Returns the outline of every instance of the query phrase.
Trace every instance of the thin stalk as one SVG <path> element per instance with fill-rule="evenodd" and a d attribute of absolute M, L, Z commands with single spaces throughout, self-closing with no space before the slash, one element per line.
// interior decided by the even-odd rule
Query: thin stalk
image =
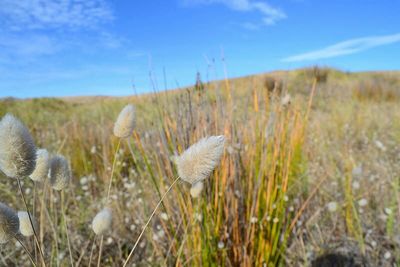
<path fill-rule="evenodd" d="M 133 254 L 133 253 L 137 246 L 140 240 L 149 224 L 154 215 L 158 208 L 161 204 L 168 193 L 172 188 L 176 182 L 180 179 L 178 176 L 163 195 L 150 216 L 148 220 L 144 226 L 141 233 L 140 234 L 135 243 L 127 258 L 124 263 L 123 267 L 126 267 L 129 261 Z"/>
<path fill-rule="evenodd" d="M 23 248 L 27 254 L 34 267 L 38 267 L 37 266 L 34 260 L 33 261 L 33 257 L 26 247 L 22 242 L 17 236 L 14 236 L 15 238 L 20 244 Z"/>
<path fill-rule="evenodd" d="M 113 176 L 115 169 L 117 159 L 117 155 L 121 144 L 121 138 L 119 138 L 118 141 L 116 149 L 114 155 L 113 163 L 111 172 L 109 184 L 107 194 L 106 203 L 110 202 L 109 201 L 112 184 L 113 178 Z M 103 240 L 104 236 L 102 234 L 101 239 L 99 251 L 98 264 L 97 266 L 100 266 L 102 251 L 103 244 Z"/>
<path fill-rule="evenodd" d="M 93 241 L 93 242 L 90 255 L 88 267 L 92 266 L 91 265 L 93 254 L 94 248 L 95 246 L 96 236 L 94 236 Z"/>
<path fill-rule="evenodd" d="M 74 266 L 73 261 L 72 252 L 69 235 L 68 228 L 68 226 L 66 218 L 66 214 L 64 204 L 64 191 L 62 191 L 61 194 L 61 207 L 63 219 L 65 231 L 66 231 L 67 242 L 69 254 L 71 265 L 72 266 Z"/>
<path fill-rule="evenodd" d="M 100 245 L 99 254 L 97 265 L 97 267 L 100 267 L 101 259 L 102 251 L 104 236 L 103 234 L 101 237 Z"/>
<path fill-rule="evenodd" d="M 46 265 L 43 252 L 39 243 L 39 242 L 35 227 L 34 226 L 33 221 L 31 217 L 27 203 L 24 195 L 21 183 L 19 178 L 17 178 L 18 185 L 20 193 L 22 197 L 26 210 L 28 214 L 29 219 L 32 229 L 33 229 L 34 237 L 36 244 L 37 245 L 40 252 L 41 257 L 43 266 L 47 267 L 46 266 Z"/>
<path fill-rule="evenodd" d="M 110 180 L 107 193 L 107 202 L 108 202 L 110 195 L 112 183 L 113 177 L 114 172 L 116 163 L 117 155 L 118 152 L 120 147 L 121 141 L 121 139 L 119 138 L 115 153 L 114 154 L 113 164 L 112 167 Z"/>
<path fill-rule="evenodd" d="M 36 191 L 36 183 L 32 180 L 31 180 L 33 187 L 33 206 L 32 211 L 33 209 L 33 214 L 36 214 L 36 194 L 37 196 Z M 37 261 L 37 248 L 38 247 L 34 246 L 35 250 L 34 251 L 35 260 Z M 41 224 L 42 223 L 38 224 L 41 225 Z M 41 239 L 38 240 L 41 241 Z"/>

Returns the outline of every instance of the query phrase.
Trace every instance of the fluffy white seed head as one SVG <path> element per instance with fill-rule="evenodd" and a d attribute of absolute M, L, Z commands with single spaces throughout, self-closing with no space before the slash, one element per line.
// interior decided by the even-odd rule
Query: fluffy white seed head
<path fill-rule="evenodd" d="M 204 187 L 204 185 L 202 181 L 197 181 L 199 182 L 194 183 L 191 188 L 190 191 L 191 196 L 194 198 L 195 198 L 199 197 Z"/>
<path fill-rule="evenodd" d="M 36 148 L 33 139 L 28 130 L 21 121 L 20 121 L 11 114 L 6 114 L 0 122 L 0 168 L 2 172 L 9 177 L 16 178 L 16 177 L 20 178 L 28 176 L 34 171 L 36 162 Z"/>
<path fill-rule="evenodd" d="M 50 157 L 48 151 L 45 149 L 38 149 L 37 152 L 36 166 L 33 172 L 29 177 L 34 181 L 39 182 L 43 181 L 48 175 L 49 170 L 50 166 Z"/>
<path fill-rule="evenodd" d="M 25 211 L 18 211 L 17 216 L 18 214 L 19 222 L 19 229 L 20 233 L 24 236 L 29 237 L 34 235 L 34 231 L 31 224 L 28 213 Z M 35 230 L 39 229 L 38 228 L 37 222 L 35 218 L 32 216 L 31 215 L 32 222 Z"/>
<path fill-rule="evenodd" d="M 16 235 L 18 234 L 19 228 L 19 220 L 16 212 L 12 209 L 4 204 L 0 202 L 0 244 L 3 244 L 7 242 Z"/>
<path fill-rule="evenodd" d="M 125 138 L 129 137 L 132 133 L 134 129 L 135 123 L 135 109 L 133 105 L 129 104 L 124 107 L 118 116 L 114 126 L 114 135 L 120 138 Z"/>
<path fill-rule="evenodd" d="M 193 185 L 195 183 L 199 181 L 205 180 L 219 163 L 221 157 L 223 153 L 225 140 L 224 136 L 212 136 L 201 139 L 200 141 L 191 146 L 179 156 L 175 158 L 175 162 L 177 166 L 178 174 L 181 179 Z"/>
<path fill-rule="evenodd" d="M 71 179 L 71 170 L 68 162 L 64 157 L 60 155 L 56 155 L 51 159 L 50 168 L 50 183 L 53 189 L 57 190 L 59 191 L 64 189 L 68 184 Z"/>
<path fill-rule="evenodd" d="M 102 235 L 110 229 L 112 224 L 112 213 L 110 209 L 109 208 L 105 208 L 99 212 L 94 218 L 92 224 L 92 228 L 96 235 Z"/>

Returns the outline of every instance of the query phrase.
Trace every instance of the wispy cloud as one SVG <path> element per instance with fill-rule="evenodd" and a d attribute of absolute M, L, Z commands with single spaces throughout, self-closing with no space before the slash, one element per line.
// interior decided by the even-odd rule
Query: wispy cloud
<path fill-rule="evenodd" d="M 191 5 L 206 4 L 222 4 L 233 10 L 243 12 L 259 12 L 262 17 L 262 23 L 255 23 L 247 22 L 243 24 L 244 27 L 250 29 L 256 29 L 263 25 L 274 25 L 278 21 L 287 18 L 285 12 L 278 8 L 274 7 L 269 4 L 265 2 L 258 1 L 244 0 L 183 0 L 185 4 Z"/>
<path fill-rule="evenodd" d="M 114 16 L 113 11 L 107 0 L 17 0 L 0 0 L 0 63 L 23 64 L 32 60 L 41 58 L 74 49 L 85 51 L 86 47 L 90 47 L 91 50 L 104 48 L 109 49 L 115 49 L 124 45 L 125 39 L 110 33 L 104 29 L 105 24 L 113 20 Z"/>
<path fill-rule="evenodd" d="M 2 0 L 0 3 L 0 23 L 9 30 L 17 31 L 31 29 L 51 29 L 63 27 L 74 28 L 90 28 L 113 19 L 113 14 L 109 5 L 103 0 L 87 0 L 83 1 L 79 0 Z"/>
<path fill-rule="evenodd" d="M 24 38 L 21 38 L 14 35 L 7 35 L 2 33 L 0 37 L 0 47 L 2 51 L 14 56 L 17 55 L 24 57 L 29 56 L 37 56 L 53 54 L 58 50 L 60 46 L 55 43 L 54 40 L 45 35 L 35 34 L 24 36 Z"/>
<path fill-rule="evenodd" d="M 400 42 L 400 33 L 382 36 L 373 36 L 367 37 L 348 40 L 317 50 L 297 55 L 292 56 L 282 59 L 282 61 L 287 62 L 292 62 L 307 61 L 323 59 L 330 58 L 358 53 L 375 47 L 391 44 L 395 43 Z"/>
<path fill-rule="evenodd" d="M 63 50 L 66 43 L 61 42 L 47 35 L 38 33 L 27 33 L 23 35 L 8 33 L 0 31 L 0 66 L 8 66 L 6 67 L 15 66 L 29 65 L 37 59 L 47 57 L 55 54 Z"/>

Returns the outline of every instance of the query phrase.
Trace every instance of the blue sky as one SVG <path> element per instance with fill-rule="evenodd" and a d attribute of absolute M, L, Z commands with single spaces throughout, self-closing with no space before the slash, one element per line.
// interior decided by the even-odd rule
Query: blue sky
<path fill-rule="evenodd" d="M 132 95 L 135 88 L 138 93 L 152 91 L 154 86 L 158 90 L 192 84 L 198 70 L 205 81 L 224 78 L 224 62 L 229 78 L 279 69 L 290 69 L 317 64 L 330 66 L 352 71 L 369 70 L 400 70 L 400 2 L 393 0 L 338 0 L 332 1 L 310 0 L 169 0 L 127 1 L 117 0 L 0 0 L 0 97 L 9 96 L 22 97 L 93 95 Z"/>

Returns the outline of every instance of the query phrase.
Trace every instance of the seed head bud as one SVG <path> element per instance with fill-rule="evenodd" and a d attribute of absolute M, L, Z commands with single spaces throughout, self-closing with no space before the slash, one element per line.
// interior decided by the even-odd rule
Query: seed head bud
<path fill-rule="evenodd" d="M 53 189 L 57 190 L 58 191 L 63 190 L 68 184 L 71 179 L 71 170 L 68 162 L 64 157 L 60 155 L 57 155 L 52 158 L 50 166 L 50 183 Z"/>
<path fill-rule="evenodd" d="M 96 235 L 102 235 L 110 229 L 112 224 L 112 213 L 110 209 L 109 208 L 105 208 L 98 213 L 97 213 L 93 220 L 92 224 L 92 228 Z"/>
<path fill-rule="evenodd" d="M 50 159 L 48 151 L 45 149 L 38 149 L 37 152 L 36 166 L 32 174 L 29 176 L 33 181 L 40 182 L 47 178 L 50 166 Z"/>
<path fill-rule="evenodd" d="M 124 107 L 118 116 L 114 126 L 114 135 L 120 138 L 128 138 L 132 133 L 134 129 L 135 125 L 135 109 L 133 105 L 129 104 Z"/>
<path fill-rule="evenodd" d="M 19 228 L 19 220 L 16 212 L 11 208 L 4 204 L 0 202 L 0 244 L 2 244 L 6 243 L 11 239 L 18 234 Z"/>
<path fill-rule="evenodd" d="M 7 114 L 0 120 L 0 170 L 9 177 L 14 178 L 22 178 L 30 175 L 34 171 L 36 163 L 36 148 L 33 139 L 25 125 L 11 114 Z"/>
<path fill-rule="evenodd" d="M 175 157 L 175 161 L 177 168 L 179 177 L 183 180 L 193 185 L 197 182 L 204 180 L 209 177 L 214 168 L 218 165 L 224 150 L 224 145 L 225 139 L 223 135 L 219 136 L 212 136 L 201 139 L 200 141 L 191 146 L 179 156 Z"/>

